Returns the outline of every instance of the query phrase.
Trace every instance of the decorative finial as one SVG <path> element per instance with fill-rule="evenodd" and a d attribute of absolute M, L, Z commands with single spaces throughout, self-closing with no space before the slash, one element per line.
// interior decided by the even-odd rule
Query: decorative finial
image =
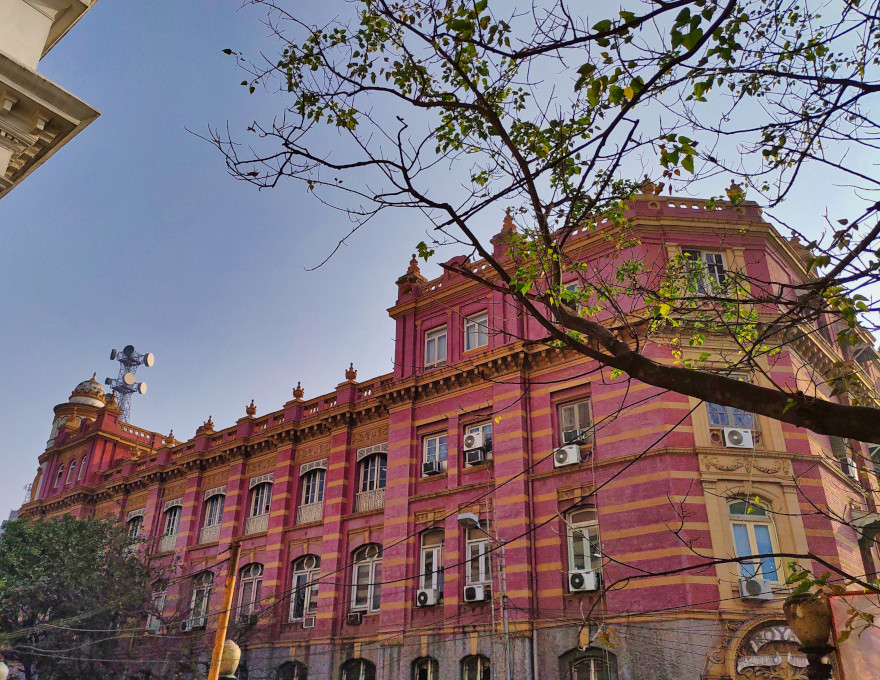
<path fill-rule="evenodd" d="M 741 202 L 745 197 L 745 191 L 742 185 L 737 183 L 732 178 L 730 186 L 726 189 L 726 193 L 732 204 L 735 205 Z"/>
<path fill-rule="evenodd" d="M 420 271 L 416 254 L 412 254 L 412 256 L 407 271 L 407 275 L 411 275 L 415 274 L 416 275 L 420 274 Z"/>
<path fill-rule="evenodd" d="M 206 433 L 210 433 L 214 431 L 214 423 L 210 414 L 208 420 L 204 422 L 200 429 Z"/>
<path fill-rule="evenodd" d="M 305 392 L 301 385 L 301 381 L 298 381 L 297 386 L 293 390 L 293 395 L 296 401 L 301 401 L 304 396 Z"/>
<path fill-rule="evenodd" d="M 93 376 L 91 378 L 92 381 L 97 382 L 96 377 L 96 372 L 93 372 Z"/>
<path fill-rule="evenodd" d="M 510 207 L 505 208 L 505 219 L 504 217 L 501 233 L 507 233 L 516 230 L 512 215 L 512 211 Z"/>
<path fill-rule="evenodd" d="M 175 441 L 173 429 L 171 429 L 165 439 L 166 439 L 167 443 L 168 443 L 173 445 L 174 441 Z"/>
<path fill-rule="evenodd" d="M 248 417 L 252 417 L 256 415 L 257 411 L 257 406 L 256 408 L 253 398 L 248 406 L 246 406 L 246 413 Z"/>
<path fill-rule="evenodd" d="M 105 403 L 105 410 L 114 413 L 120 413 L 121 411 L 118 406 L 116 398 L 115 393 L 111 392 L 107 395 Z"/>
<path fill-rule="evenodd" d="M 352 381 L 356 380 L 357 375 L 357 371 L 353 367 L 353 361 L 345 372 L 345 376 L 347 381 Z"/>

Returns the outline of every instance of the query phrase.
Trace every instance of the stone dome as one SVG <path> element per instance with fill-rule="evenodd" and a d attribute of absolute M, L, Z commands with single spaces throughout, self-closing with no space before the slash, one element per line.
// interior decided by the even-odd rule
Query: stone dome
<path fill-rule="evenodd" d="M 91 378 L 78 384 L 71 394 L 68 403 L 83 404 L 100 408 L 104 407 L 106 400 L 106 394 L 103 387 L 96 379 L 96 373 Z"/>

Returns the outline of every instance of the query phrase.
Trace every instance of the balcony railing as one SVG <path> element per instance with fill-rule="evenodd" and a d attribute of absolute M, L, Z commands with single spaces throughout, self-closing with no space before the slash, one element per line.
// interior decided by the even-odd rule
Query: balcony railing
<path fill-rule="evenodd" d="M 300 506 L 297 511 L 296 522 L 298 524 L 302 524 L 321 521 L 323 517 L 323 501 Z"/>
<path fill-rule="evenodd" d="M 220 531 L 220 524 L 206 527 L 201 529 L 199 542 L 203 544 L 219 541 Z"/>
<path fill-rule="evenodd" d="M 160 552 L 166 552 L 173 551 L 176 546 L 177 536 L 175 533 L 174 535 L 164 536 L 160 539 L 158 548 Z"/>
<path fill-rule="evenodd" d="M 245 525 L 245 535 L 268 531 L 268 522 L 269 516 L 267 513 L 262 515 L 254 516 L 247 518 Z"/>
<path fill-rule="evenodd" d="M 367 491 L 356 494 L 355 499 L 355 512 L 362 512 L 383 509 L 385 501 L 385 489 L 381 488 L 370 491 Z"/>

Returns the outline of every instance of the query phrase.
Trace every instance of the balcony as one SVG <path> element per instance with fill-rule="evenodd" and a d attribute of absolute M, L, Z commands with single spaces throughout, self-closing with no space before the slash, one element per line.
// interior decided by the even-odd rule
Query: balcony
<path fill-rule="evenodd" d="M 176 546 L 177 536 L 175 533 L 174 535 L 164 536 L 160 539 L 158 547 L 159 552 L 169 552 L 174 550 Z"/>
<path fill-rule="evenodd" d="M 203 544 L 208 543 L 216 542 L 219 540 L 220 532 L 220 524 L 216 525 L 204 527 L 200 531 L 199 543 Z"/>
<path fill-rule="evenodd" d="M 262 514 L 264 515 L 253 516 L 246 519 L 244 535 L 266 532 L 268 529 L 268 524 L 269 514 Z"/>
<path fill-rule="evenodd" d="M 385 489 L 381 488 L 370 491 L 367 491 L 356 494 L 355 499 L 355 512 L 365 512 L 369 511 L 380 510 L 384 508 L 385 498 Z"/>
<path fill-rule="evenodd" d="M 321 521 L 323 518 L 323 502 L 310 503 L 312 504 L 301 505 L 297 510 L 296 521 L 297 524 L 303 524 Z"/>

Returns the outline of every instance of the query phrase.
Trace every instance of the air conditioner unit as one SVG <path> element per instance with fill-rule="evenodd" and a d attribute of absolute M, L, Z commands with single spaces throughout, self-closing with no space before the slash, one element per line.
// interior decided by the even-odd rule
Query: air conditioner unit
<path fill-rule="evenodd" d="M 485 439 L 483 431 L 479 431 L 466 434 L 463 441 L 463 448 L 466 452 L 478 449 L 485 450 Z"/>
<path fill-rule="evenodd" d="M 363 618 L 363 612 L 350 612 L 347 617 L 347 621 L 348 625 L 353 626 L 357 626 L 362 624 Z"/>
<path fill-rule="evenodd" d="M 595 591 L 599 589 L 600 581 L 599 572 L 590 570 L 579 570 L 569 572 L 568 576 L 569 588 L 569 592 L 590 591 Z"/>
<path fill-rule="evenodd" d="M 845 474 L 855 481 L 859 481 L 859 478 L 857 465 L 854 459 L 849 457 L 844 457 L 840 459 L 841 467 Z"/>
<path fill-rule="evenodd" d="M 772 583 L 760 578 L 744 578 L 739 581 L 741 599 L 770 600 L 774 600 L 774 595 L 772 589 Z"/>
<path fill-rule="evenodd" d="M 441 461 L 433 460 L 435 461 L 428 461 L 423 463 L 422 468 L 422 475 L 427 476 L 439 474 L 442 472 Z"/>
<path fill-rule="evenodd" d="M 191 621 L 185 621 L 180 624 L 180 628 L 181 632 L 188 632 L 192 630 L 193 628 L 193 622 Z"/>
<path fill-rule="evenodd" d="M 160 631 L 162 623 L 161 619 L 159 617 L 150 615 L 147 620 L 146 628 L 146 632 L 151 633 L 158 634 Z"/>
<path fill-rule="evenodd" d="M 469 585 L 464 587 L 464 598 L 465 602 L 481 602 L 488 599 L 488 590 L 486 586 L 482 585 Z"/>
<path fill-rule="evenodd" d="M 724 446 L 728 448 L 753 448 L 753 436 L 751 430 L 739 428 L 725 428 L 722 430 Z"/>
<path fill-rule="evenodd" d="M 316 618 L 315 614 L 310 616 L 304 616 L 302 626 L 304 629 L 309 628 L 315 628 Z"/>
<path fill-rule="evenodd" d="M 419 589 L 417 593 L 416 602 L 418 607 L 424 607 L 436 605 L 439 598 L 439 593 L 437 589 L 431 588 L 427 589 Z"/>
<path fill-rule="evenodd" d="M 471 465 L 471 466 L 484 464 L 487 460 L 486 453 L 483 449 L 473 449 L 465 452 L 465 458 L 466 464 Z"/>
<path fill-rule="evenodd" d="M 585 430 L 578 429 L 564 431 L 562 434 L 563 441 L 565 444 L 582 443 L 586 443 L 588 440 L 588 434 Z"/>
<path fill-rule="evenodd" d="M 554 467 L 558 468 L 566 466 L 578 464 L 582 462 L 580 447 L 574 444 L 569 444 L 558 449 L 553 453 L 554 461 Z"/>

